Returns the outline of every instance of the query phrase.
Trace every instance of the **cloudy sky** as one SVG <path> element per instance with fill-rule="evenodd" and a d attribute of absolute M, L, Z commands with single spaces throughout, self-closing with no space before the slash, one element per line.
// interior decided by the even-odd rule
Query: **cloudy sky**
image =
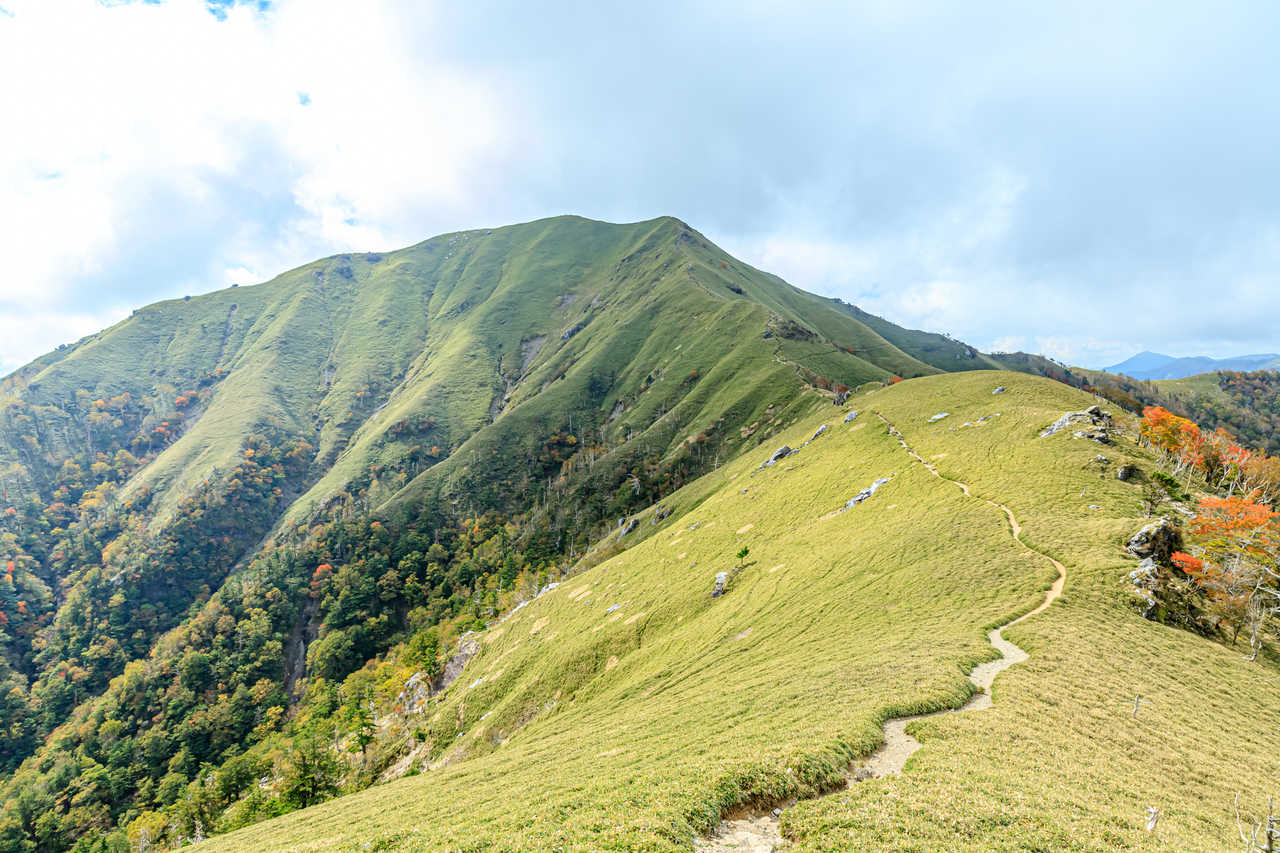
<path fill-rule="evenodd" d="M 677 215 L 738 256 L 807 289 L 844 298 L 901 324 L 953 334 L 985 349 L 1025 349 L 1094 367 L 1143 349 L 1213 356 L 1280 351 L 1280 8 L 1275 3 L 1087 2 L 1056 4 L 906 0 L 877 2 L 495 3 L 482 0 L 0 0 L 0 371 L 111 323 L 144 302 L 260 280 L 317 257 L 344 251 L 396 248 L 438 233 L 571 212 L 618 222 Z"/>

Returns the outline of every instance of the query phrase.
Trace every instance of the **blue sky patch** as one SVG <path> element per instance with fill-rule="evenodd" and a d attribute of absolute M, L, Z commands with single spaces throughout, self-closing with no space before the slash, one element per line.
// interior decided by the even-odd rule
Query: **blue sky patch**
<path fill-rule="evenodd" d="M 297 94 L 299 103 L 304 107 L 310 105 L 311 101 L 311 97 L 308 93 L 299 91 Z"/>
<path fill-rule="evenodd" d="M 210 12 L 219 20 L 226 20 L 228 10 L 237 6 L 248 6 L 254 8 L 259 12 L 264 13 L 270 10 L 272 4 L 271 0 L 206 0 L 206 5 Z"/>

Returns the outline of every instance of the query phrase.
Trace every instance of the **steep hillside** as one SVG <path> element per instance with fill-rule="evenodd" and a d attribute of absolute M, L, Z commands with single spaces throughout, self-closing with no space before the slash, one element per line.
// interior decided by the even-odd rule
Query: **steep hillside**
<path fill-rule="evenodd" d="M 856 386 L 993 363 L 957 341 L 901 329 L 743 265 L 673 218 L 620 226 L 565 217 L 503 228 L 444 235 L 398 252 L 330 257 L 268 282 L 145 307 L 120 324 L 39 359 L 0 382 L 0 543 L 10 564 L 0 582 L 0 769 L 27 763 L 8 788 L 58 803 L 56 826 L 17 819 L 22 837 L 58 850 L 151 806 L 175 807 L 206 766 L 221 766 L 248 747 L 276 736 L 296 708 L 420 629 L 439 623 L 446 633 L 482 623 L 520 588 L 552 578 L 618 522 L 735 458 Z M 23 800 L 21 815 L 54 808 Z"/>
<path fill-rule="evenodd" d="M 1119 429 L 1111 446 L 1042 430 L 1065 412 L 1087 408 L 1095 399 L 1048 380 L 1006 373 L 976 372 L 924 378 L 853 396 L 845 409 L 806 416 L 776 438 L 801 451 L 764 468 L 772 443 L 715 470 L 666 500 L 673 513 L 628 550 L 564 582 L 479 635 L 479 649 L 449 690 L 403 726 L 415 775 L 208 841 L 211 850 L 684 850 L 741 806 L 783 806 L 780 830 L 801 850 L 1223 850 L 1234 844 L 1233 797 L 1255 809 L 1280 771 L 1280 740 L 1269 721 L 1280 697 L 1274 662 L 1249 663 L 1235 650 L 1144 620 L 1127 603 L 1127 574 L 1136 566 L 1123 544 L 1143 523 L 1140 485 L 1114 475 L 1124 463 L 1154 471 L 1154 460 Z M 998 677 L 988 709 L 921 720 L 907 726 L 923 745 L 899 773 L 846 785 L 846 769 L 876 749 L 888 718 L 961 705 L 975 689 L 965 675 L 976 663 L 1000 657 L 983 634 L 1041 602 L 1057 573 L 1051 557 L 1066 567 L 1065 592 L 1045 610 L 1004 632 L 1030 656 Z M 711 596 L 716 573 L 731 573 L 725 595 Z M 1145 829 L 1149 805 L 1161 812 L 1157 833 Z M 878 481 L 874 494 L 855 504 L 850 500 Z"/>

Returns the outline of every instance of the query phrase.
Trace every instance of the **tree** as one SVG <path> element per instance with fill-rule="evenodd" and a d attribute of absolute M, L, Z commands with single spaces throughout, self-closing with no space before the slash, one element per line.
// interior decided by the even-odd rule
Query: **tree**
<path fill-rule="evenodd" d="M 750 551 L 749 547 L 744 546 L 737 552 L 736 557 L 738 560 L 738 568 L 743 568 L 745 558 L 749 555 Z"/>
<path fill-rule="evenodd" d="M 1206 594 L 1222 621 L 1226 621 L 1233 628 L 1233 643 L 1243 627 L 1249 628 L 1251 653 L 1246 659 L 1256 659 L 1266 630 L 1280 615 L 1280 513 L 1247 497 L 1205 498 L 1192 525 L 1193 534 L 1206 538 L 1198 556 L 1182 553 L 1175 554 L 1173 560 Z"/>
<path fill-rule="evenodd" d="M 429 680 L 433 680 L 440 673 L 442 666 L 439 657 L 440 646 L 438 629 L 434 626 L 413 635 L 406 645 L 401 657 L 402 662 L 423 672 Z"/>
<path fill-rule="evenodd" d="M 374 741 L 377 730 L 376 724 L 374 719 L 372 694 L 366 690 L 361 697 L 355 702 L 351 715 L 355 725 L 355 730 L 353 736 L 353 752 L 358 746 L 362 760 L 362 767 L 367 767 L 368 762 L 367 757 L 368 746 Z"/>
<path fill-rule="evenodd" d="M 337 793 L 341 772 L 340 762 L 318 738 L 310 734 L 299 737 L 294 743 L 294 749 L 281 786 L 281 796 L 284 802 L 294 808 L 301 809 L 320 802 Z"/>

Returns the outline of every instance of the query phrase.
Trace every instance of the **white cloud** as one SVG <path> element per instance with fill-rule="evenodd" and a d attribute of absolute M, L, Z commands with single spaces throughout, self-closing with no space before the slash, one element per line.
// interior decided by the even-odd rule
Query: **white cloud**
<path fill-rule="evenodd" d="M 11 17 L 0 18 L 0 112 L 12 122 L 0 137 L 0 251 L 7 260 L 0 295 L 8 336 L 0 361 L 4 369 L 106 321 L 142 301 L 263 277 L 320 255 L 347 248 L 386 248 L 422 239 L 413 214 L 434 205 L 455 206 L 471 185 L 471 173 L 502 144 L 497 121 L 499 98 L 483 78 L 432 65 L 421 39 L 430 26 L 428 6 L 416 5 L 417 28 L 410 34 L 395 3 L 378 0 L 284 0 L 265 15 L 246 7 L 233 8 L 221 22 L 198 0 L 107 6 L 91 0 L 7 0 Z M 208 243 L 187 262 L 211 266 L 184 269 L 181 258 L 169 262 L 183 273 L 116 294 L 84 289 L 83 282 L 128 267 L 136 252 L 164 257 L 165 247 L 152 245 L 157 227 L 183 228 L 168 219 L 197 218 L 210 216 Z M 274 198 L 270 212 L 238 207 L 235 200 L 259 192 Z"/>
<path fill-rule="evenodd" d="M 0 137 L 0 325 L 11 337 L 0 349 L 0 370 L 148 301 L 262 279 L 329 253 L 402 246 L 444 231 L 571 213 L 619 221 L 678 215 L 742 258 L 807 289 L 846 299 L 904 325 L 946 332 L 986 349 L 1008 343 L 1107 364 L 1144 347 L 1221 355 L 1276 349 L 1280 256 L 1280 106 L 1258 82 L 1278 76 L 1280 59 L 1267 39 L 1278 13 L 1263 5 L 1214 9 L 1186 2 L 1134 6 L 1104 17 L 1076 7 L 1003 3 L 998 29 L 966 7 L 927 0 L 904 4 L 664 2 L 640 5 L 417 0 L 276 0 L 264 15 L 248 2 L 217 20 L 200 0 L 154 3 L 87 0 L 0 0 L 0 107 L 7 129 Z"/>

